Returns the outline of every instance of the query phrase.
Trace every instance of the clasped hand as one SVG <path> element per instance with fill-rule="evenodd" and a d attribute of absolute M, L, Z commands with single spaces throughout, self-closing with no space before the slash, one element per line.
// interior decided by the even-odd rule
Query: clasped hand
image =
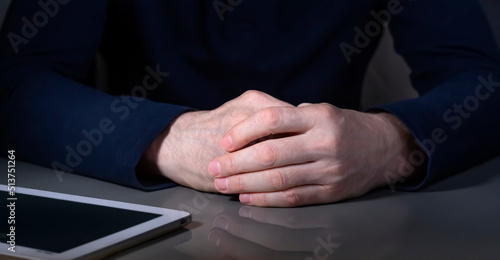
<path fill-rule="evenodd" d="M 218 191 L 224 193 L 239 193 L 241 203 L 262 206 L 293 206 L 320 203 L 327 203 L 349 198 L 360 196 L 372 189 L 385 184 L 384 168 L 397 158 L 396 150 L 403 148 L 392 137 L 399 135 L 380 114 L 370 114 L 340 109 L 328 104 L 303 104 L 296 107 L 286 106 L 265 108 L 232 127 L 223 137 L 220 145 L 229 153 L 212 160 L 209 165 L 209 173 L 215 177 L 215 185 Z M 285 134 L 282 138 L 271 138 L 246 147 L 251 142 L 267 136 Z"/>
<path fill-rule="evenodd" d="M 388 184 L 383 173 L 397 169 L 398 156 L 405 156 L 408 152 L 408 142 L 411 138 L 406 129 L 394 116 L 384 113 L 366 113 L 338 108 L 329 104 L 302 104 L 296 107 L 258 91 L 250 91 L 214 110 L 207 112 L 202 111 L 186 113 L 180 117 L 171 125 L 161 143 L 157 145 L 159 152 L 155 160 L 162 174 L 183 185 L 206 191 L 216 190 L 226 194 L 238 194 L 241 202 L 248 205 L 279 207 L 287 207 L 311 204 L 329 203 L 363 195 L 372 189 Z"/>

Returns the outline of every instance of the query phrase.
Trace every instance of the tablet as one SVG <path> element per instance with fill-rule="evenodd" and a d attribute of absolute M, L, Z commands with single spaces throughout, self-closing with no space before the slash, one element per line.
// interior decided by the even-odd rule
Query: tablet
<path fill-rule="evenodd" d="M 2 206 L 4 214 L 0 220 L 0 238 L 1 254 L 27 259 L 94 259 L 104 257 L 145 241 L 157 237 L 187 224 L 191 221 L 191 215 L 187 212 L 175 210 L 100 199 L 65 194 L 11 186 L 0 185 L 1 190 L 6 206 Z"/>

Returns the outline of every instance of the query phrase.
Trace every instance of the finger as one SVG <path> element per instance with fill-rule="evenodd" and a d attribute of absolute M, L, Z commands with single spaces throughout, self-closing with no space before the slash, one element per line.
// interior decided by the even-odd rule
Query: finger
<path fill-rule="evenodd" d="M 211 161 L 208 169 L 210 174 L 215 177 L 224 177 L 242 173 L 258 171 L 294 164 L 299 164 L 311 161 L 315 159 L 315 153 L 309 152 L 308 143 L 305 136 L 299 135 L 284 138 L 268 140 L 245 148 L 241 150 L 223 155 Z"/>
<path fill-rule="evenodd" d="M 280 191 L 265 193 L 248 193 L 240 194 L 239 198 L 242 203 L 248 205 L 267 207 L 292 207 L 304 205 L 329 203 L 345 199 L 341 194 L 336 194 L 322 185 L 304 185 Z"/>
<path fill-rule="evenodd" d="M 234 100 L 238 102 L 242 101 L 246 103 L 257 110 L 272 106 L 288 106 L 293 107 L 293 105 L 278 99 L 266 93 L 260 91 L 252 90 L 248 90 Z"/>
<path fill-rule="evenodd" d="M 309 164 L 300 164 L 296 165 L 292 165 L 256 172 L 238 174 L 224 178 L 219 178 L 215 179 L 214 184 L 220 193 L 230 194 L 264 192 L 271 192 L 283 190 L 292 187 L 305 185 L 315 183 L 317 182 L 316 174 L 308 174 L 314 172 L 314 167 Z"/>
<path fill-rule="evenodd" d="M 283 133 L 299 133 L 304 132 L 311 128 L 314 122 L 308 110 L 288 106 L 286 107 L 268 107 L 259 111 L 247 119 L 240 122 L 231 128 L 222 139 L 221 144 L 222 148 L 230 152 L 238 150 L 254 140 L 274 134 Z"/>
<path fill-rule="evenodd" d="M 312 105 L 312 103 L 302 103 L 298 105 L 298 107 L 302 107 Z"/>

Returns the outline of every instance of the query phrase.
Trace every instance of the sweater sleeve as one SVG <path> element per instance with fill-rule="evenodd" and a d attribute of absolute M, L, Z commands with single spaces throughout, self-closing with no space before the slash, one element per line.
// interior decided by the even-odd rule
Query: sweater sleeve
<path fill-rule="evenodd" d="M 481 7 L 476 0 L 421 0 L 417 1 L 405 0 L 400 2 L 400 12 L 392 17 L 390 29 L 394 37 L 396 51 L 402 55 L 412 70 L 411 77 L 412 84 L 420 94 L 418 98 L 382 105 L 375 108 L 384 110 L 395 115 L 404 123 L 428 155 L 427 175 L 418 183 L 401 183 L 398 188 L 408 190 L 415 190 L 427 184 L 464 170 L 499 155 L 500 133 L 500 121 L 496 114 L 500 109 L 500 57 L 492 32 Z M 420 158 L 415 150 L 406 160 L 406 166 L 401 165 L 399 171 L 418 165 Z M 389 0 L 394 3 L 400 1 Z"/>
<path fill-rule="evenodd" d="M 54 177 L 64 182 L 64 172 L 73 172 L 132 187 L 149 190 L 171 186 L 174 183 L 167 179 L 147 180 L 136 175 L 135 168 L 144 150 L 161 131 L 173 120 L 189 108 L 168 104 L 152 102 L 146 98 L 108 95 L 85 84 L 85 79 L 99 47 L 107 17 L 107 1 L 96 0 L 46 1 L 17 0 L 12 2 L 0 35 L 0 147 L 3 151 L 15 149 L 18 159 L 55 169 Z M 168 76 L 157 64 L 151 64 L 143 69 L 147 85 L 137 92 L 144 93 Z"/>

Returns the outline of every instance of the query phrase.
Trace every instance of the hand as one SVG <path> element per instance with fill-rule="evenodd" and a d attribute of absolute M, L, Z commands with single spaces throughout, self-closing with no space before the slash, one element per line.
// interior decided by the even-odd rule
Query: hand
<path fill-rule="evenodd" d="M 216 178 L 215 185 L 220 193 L 240 193 L 240 202 L 250 205 L 284 207 L 332 202 L 360 196 L 374 188 L 388 184 L 384 176 L 385 171 L 397 172 L 398 156 L 406 158 L 411 149 L 412 137 L 402 123 L 392 115 L 384 113 L 372 114 L 342 109 L 326 104 L 303 104 L 298 107 L 270 107 L 262 110 L 231 128 L 221 141 L 221 146 L 230 153 L 221 156 L 210 162 L 209 173 Z M 288 134 L 288 136 L 277 139 L 271 139 L 246 147 L 248 143 L 271 134 Z"/>
<path fill-rule="evenodd" d="M 213 178 L 208 173 L 208 164 L 210 160 L 227 153 L 220 146 L 220 140 L 227 131 L 237 123 L 247 118 L 263 108 L 271 106 L 280 106 L 287 107 L 291 105 L 258 91 L 248 91 L 237 98 L 228 102 L 213 111 L 203 111 L 189 112 L 181 115 L 165 129 L 161 135 L 156 138 L 144 153 L 140 163 L 155 174 L 161 174 L 182 185 L 204 191 L 216 191 Z"/>

